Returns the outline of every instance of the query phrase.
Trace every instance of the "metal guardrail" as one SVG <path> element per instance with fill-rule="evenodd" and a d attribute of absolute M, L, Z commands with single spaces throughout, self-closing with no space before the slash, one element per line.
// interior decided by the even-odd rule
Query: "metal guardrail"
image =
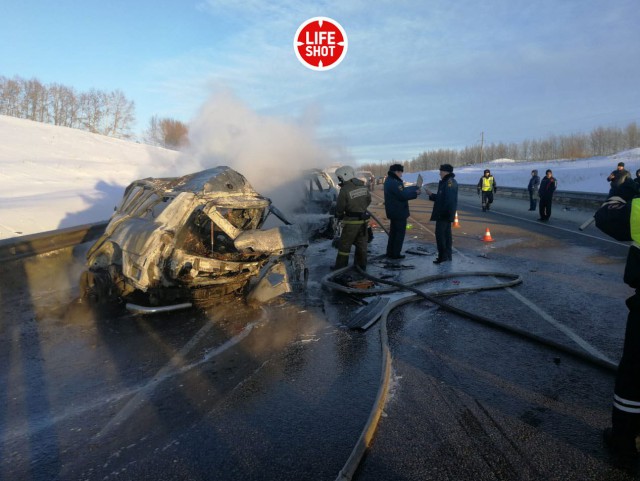
<path fill-rule="evenodd" d="M 582 207 L 595 210 L 601 206 L 607 199 L 607 194 L 599 193 L 594 193 L 567 191 L 555 191 L 552 202 L 575 207 Z M 508 197 L 529 200 L 528 190 L 525 188 L 519 188 L 499 186 L 495 196 L 498 197 Z M 458 187 L 460 192 L 476 194 L 478 186 L 470 184 L 459 184 Z"/>
<path fill-rule="evenodd" d="M 74 246 L 97 239 L 104 231 L 109 221 L 103 221 L 95 223 L 8 239 L 0 240 L 0 262 L 8 261 L 49 252 L 66 247 Z M 554 203 L 592 209 L 597 209 L 607 198 L 607 194 L 564 191 L 555 191 L 554 196 Z M 505 187 L 499 186 L 496 197 L 508 197 L 520 199 L 529 199 L 528 191 L 524 188 Z M 478 186 L 470 184 L 459 184 L 459 191 L 466 193 L 476 193 Z M 434 182 L 428 185 L 438 186 Z"/>
<path fill-rule="evenodd" d="M 0 262 L 4 262 L 49 252 L 63 248 L 77 245 L 97 239 L 104 231 L 108 223 L 107 221 L 95 223 L 40 233 L 0 240 Z"/>

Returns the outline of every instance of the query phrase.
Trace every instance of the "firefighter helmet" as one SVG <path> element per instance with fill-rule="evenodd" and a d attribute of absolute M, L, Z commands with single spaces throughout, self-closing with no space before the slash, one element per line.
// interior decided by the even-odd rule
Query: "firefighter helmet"
<path fill-rule="evenodd" d="M 353 168 L 349 166 L 344 166 L 337 169 L 336 169 L 335 173 L 341 184 L 342 183 L 343 183 L 355 178 L 355 173 Z"/>

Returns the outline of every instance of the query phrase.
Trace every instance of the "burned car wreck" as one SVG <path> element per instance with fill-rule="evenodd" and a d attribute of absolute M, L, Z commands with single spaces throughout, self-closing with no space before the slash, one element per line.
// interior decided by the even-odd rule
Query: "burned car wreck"
<path fill-rule="evenodd" d="M 270 199 L 262 196 L 253 189 L 244 176 L 225 165 L 181 177 L 171 178 L 148 178 L 135 181 L 128 186 L 105 231 L 87 253 L 87 269 L 81 277 L 82 298 L 99 302 L 110 302 L 117 298 L 126 301 L 128 309 L 140 312 L 155 312 L 197 305 L 205 307 L 234 294 L 244 295 L 249 302 L 263 302 L 302 286 L 306 278 L 304 252 L 307 246 L 307 237 L 297 225 L 292 225 L 271 203 Z M 260 229 L 271 212 L 284 224 L 265 230 Z"/>
<path fill-rule="evenodd" d="M 303 172 L 302 181 L 301 203 L 292 209 L 293 220 L 303 226 L 309 238 L 334 238 L 339 228 L 338 221 L 335 216 L 337 200 L 339 190 L 329 174 L 319 169 L 310 169 Z"/>

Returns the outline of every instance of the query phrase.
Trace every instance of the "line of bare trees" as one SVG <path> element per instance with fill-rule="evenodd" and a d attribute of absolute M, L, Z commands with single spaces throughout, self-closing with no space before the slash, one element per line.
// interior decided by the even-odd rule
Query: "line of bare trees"
<path fill-rule="evenodd" d="M 183 147 L 189 144 L 188 134 L 188 126 L 183 122 L 170 118 L 160 118 L 154 115 L 150 120 L 148 129 L 144 133 L 144 141 L 149 144 L 174 150 L 178 150 Z"/>
<path fill-rule="evenodd" d="M 478 163 L 504 158 L 517 160 L 543 162 L 547 160 L 584 158 L 601 155 L 608 155 L 625 150 L 640 147 L 640 129 L 636 123 L 632 122 L 624 128 L 607 127 L 597 127 L 588 134 L 576 134 L 565 136 L 559 136 L 553 135 L 541 140 L 526 140 L 519 143 L 494 143 L 482 146 L 478 145 L 461 149 L 440 149 L 423 152 L 411 160 L 402 162 L 407 171 L 435 170 L 442 164 L 448 163 L 454 166 L 472 165 Z M 376 176 L 386 174 L 388 167 L 397 161 L 391 161 L 387 163 L 365 164 L 360 167 L 365 170 L 371 170 Z"/>
<path fill-rule="evenodd" d="M 131 130 L 135 117 L 134 102 L 127 99 L 122 91 L 118 90 L 108 92 L 92 89 L 87 92 L 79 92 L 72 88 L 57 83 L 46 85 L 35 79 L 27 80 L 19 77 L 9 78 L 0 76 L 0 114 L 46 123 L 80 129 L 113 137 L 127 139 L 132 138 Z"/>

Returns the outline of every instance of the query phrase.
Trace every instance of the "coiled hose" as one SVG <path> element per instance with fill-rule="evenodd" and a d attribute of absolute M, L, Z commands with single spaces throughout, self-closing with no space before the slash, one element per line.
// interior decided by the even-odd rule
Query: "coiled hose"
<path fill-rule="evenodd" d="M 596 367 L 615 373 L 617 366 L 609 361 L 591 355 L 583 351 L 566 346 L 557 342 L 537 335 L 515 326 L 508 325 L 453 306 L 438 298 L 468 292 L 506 288 L 523 283 L 520 276 L 506 273 L 492 272 L 470 272 L 439 274 L 423 277 L 404 283 L 378 278 L 356 267 L 360 275 L 376 283 L 388 285 L 388 288 L 367 289 L 351 288 L 335 282 L 334 278 L 351 269 L 347 267 L 333 272 L 322 278 L 322 285 L 328 288 L 349 294 L 372 295 L 379 295 L 401 290 L 409 290 L 417 295 L 399 299 L 387 305 L 382 314 L 380 321 L 380 326 L 382 349 L 382 371 L 380 384 L 374 405 L 363 430 L 347 461 L 338 475 L 335 481 L 344 481 L 351 480 L 365 453 L 372 440 L 385 404 L 391 375 L 391 355 L 389 351 L 386 324 L 389 313 L 396 307 L 422 299 L 432 302 L 444 310 L 501 331 L 553 349 Z M 507 278 L 507 281 L 484 286 L 458 288 L 427 293 L 412 286 L 454 277 L 477 277 L 488 276 L 494 278 Z"/>

